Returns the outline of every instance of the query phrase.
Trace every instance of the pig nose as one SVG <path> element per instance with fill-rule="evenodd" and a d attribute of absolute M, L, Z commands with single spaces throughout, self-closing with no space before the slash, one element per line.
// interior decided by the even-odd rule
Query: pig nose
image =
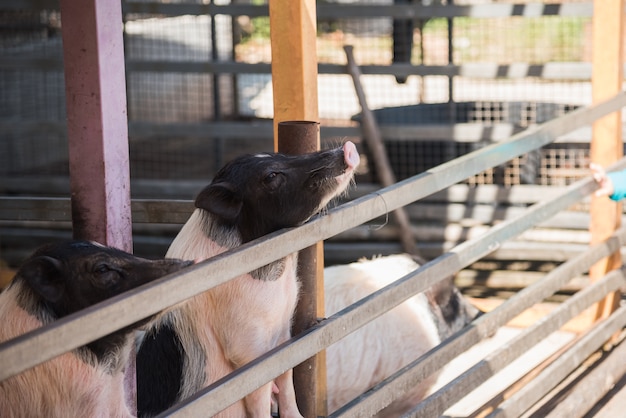
<path fill-rule="evenodd" d="M 360 158 L 355 145 L 351 141 L 347 141 L 343 147 L 344 156 L 344 160 L 348 167 L 352 169 L 356 168 L 360 162 Z"/>

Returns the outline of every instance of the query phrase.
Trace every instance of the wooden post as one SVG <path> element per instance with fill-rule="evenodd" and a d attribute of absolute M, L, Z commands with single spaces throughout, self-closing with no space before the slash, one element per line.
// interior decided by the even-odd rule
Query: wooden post
<path fill-rule="evenodd" d="M 309 121 L 318 121 L 317 66 L 316 41 L 316 2 L 312 0 L 270 0 L 269 4 L 272 59 L 272 75 L 274 106 L 274 128 L 275 148 L 277 144 L 277 128 L 279 122 L 304 120 Z"/>
<path fill-rule="evenodd" d="M 288 149 L 283 150 L 283 141 L 279 142 L 279 123 L 290 121 L 318 121 L 317 68 L 316 39 L 316 0 L 269 0 L 272 59 L 272 76 L 274 107 L 274 138 L 275 150 L 290 153 L 299 153 L 315 151 L 320 148 L 318 123 L 313 124 L 315 131 L 311 134 L 311 126 L 286 125 L 280 130 L 305 130 L 304 136 L 292 142 Z M 324 317 L 323 270 L 323 244 L 320 242 L 300 252 L 298 269 L 302 284 L 302 292 L 294 323 L 294 334 L 306 329 L 319 318 Z M 294 383 L 298 405 L 302 414 L 306 417 L 327 416 L 325 358 L 323 352 L 294 368 Z"/>
<path fill-rule="evenodd" d="M 107 0 L 61 0 L 62 30 L 65 74 L 65 83 L 73 232 L 74 238 L 92 240 L 127 251 L 132 253 L 132 230 L 130 198 L 129 156 L 127 122 L 121 3 Z M 136 410 L 134 361 L 126 372 L 127 400 L 132 412 Z"/>
<path fill-rule="evenodd" d="M 593 17 L 592 90 L 594 104 L 608 99 L 621 91 L 623 79 L 623 54 L 624 0 L 595 0 Z M 606 167 L 623 156 L 621 112 L 616 112 L 594 122 L 591 147 L 591 161 Z M 602 241 L 620 227 L 622 204 L 614 202 L 605 197 L 597 198 L 593 196 L 591 203 L 591 222 L 590 227 L 592 244 Z M 592 282 L 598 280 L 609 271 L 621 265 L 620 251 L 600 261 L 589 270 Z M 614 311 L 619 301 L 619 292 L 608 296 L 597 305 L 593 319 L 604 318 Z"/>

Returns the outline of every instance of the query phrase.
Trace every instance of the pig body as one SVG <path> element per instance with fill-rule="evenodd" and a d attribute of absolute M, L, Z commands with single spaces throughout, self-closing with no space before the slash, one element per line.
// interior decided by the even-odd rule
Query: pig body
<path fill-rule="evenodd" d="M 464 299 L 450 278 L 410 298 L 400 305 L 331 346 L 327 350 L 328 402 L 330 411 L 334 411 L 380 382 L 411 362 L 469 323 L 480 312 Z M 420 267 L 411 256 L 401 254 L 360 261 L 352 264 L 328 267 L 324 270 L 325 280 L 325 300 L 326 314 L 330 316 Z M 437 375 L 431 375 L 416 386 L 405 396 L 379 412 L 378 417 L 399 417 L 426 396 L 436 379 Z"/>
<path fill-rule="evenodd" d="M 165 260 L 151 261 L 138 258 L 119 250 L 84 241 L 67 241 L 42 247 L 22 265 L 9 287 L 0 296 L 0 343 L 9 340 L 111 297 L 192 264 L 178 260 Z M 45 362 L 0 383 L 0 417 L 126 417 L 133 416 L 127 405 L 124 387 L 124 371 L 134 339 L 133 330 L 142 323 L 125 328 L 77 349 Z"/>
<path fill-rule="evenodd" d="M 195 297 L 164 317 L 146 336 L 138 352 L 138 407 L 140 415 L 151 416 L 163 411 L 289 339 L 292 316 L 298 299 L 297 253 L 293 253 L 268 265 L 236 278 Z M 343 147 L 300 156 L 287 156 L 279 154 L 265 154 L 244 156 L 226 165 L 196 198 L 196 209 L 170 246 L 166 256 L 187 259 L 201 259 L 208 258 L 282 228 L 300 225 L 322 209 L 334 197 L 344 191 L 351 181 L 359 159 L 355 146 L 348 141 Z M 270 417 L 273 385 L 271 381 L 217 415 L 221 417 Z M 280 417 L 301 417 L 295 401 L 291 369 L 275 380 Z"/>

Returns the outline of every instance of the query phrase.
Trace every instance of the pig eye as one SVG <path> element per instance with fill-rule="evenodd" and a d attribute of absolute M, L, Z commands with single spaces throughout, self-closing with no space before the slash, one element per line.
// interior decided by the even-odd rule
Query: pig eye
<path fill-rule="evenodd" d="M 277 187 L 281 182 L 281 176 L 279 172 L 269 172 L 265 177 L 263 181 L 265 182 L 263 183 L 271 187 Z"/>
<path fill-rule="evenodd" d="M 120 277 L 120 272 L 108 264 L 104 263 L 100 263 L 95 266 L 93 270 L 94 278 L 94 283 L 97 287 L 102 288 L 106 288 L 114 285 L 119 281 Z"/>
<path fill-rule="evenodd" d="M 279 171 L 268 171 L 263 178 L 262 185 L 269 191 L 275 191 L 280 188 L 284 181 L 284 174 Z"/>
<path fill-rule="evenodd" d="M 112 270 L 111 269 L 108 265 L 104 264 L 99 264 L 94 267 L 94 273 L 102 275 L 107 273 Z"/>

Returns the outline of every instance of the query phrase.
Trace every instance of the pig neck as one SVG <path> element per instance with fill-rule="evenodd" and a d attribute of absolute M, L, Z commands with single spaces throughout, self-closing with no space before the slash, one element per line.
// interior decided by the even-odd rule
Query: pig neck
<path fill-rule="evenodd" d="M 184 399 L 220 377 L 224 376 L 233 370 L 233 366 L 224 355 L 223 350 L 217 343 L 219 339 L 213 324 L 214 317 L 208 318 L 204 316 L 211 312 L 222 312 L 222 308 L 217 307 L 221 302 L 210 295 L 233 286 L 239 286 L 236 280 L 246 280 L 246 275 L 258 278 L 272 276 L 261 280 L 271 280 L 280 286 L 280 277 L 293 278 L 295 283 L 295 267 L 297 263 L 297 252 L 267 266 L 262 267 L 249 274 L 241 276 L 192 298 L 177 309 L 167 313 L 163 322 L 174 329 L 182 347 L 183 367 L 181 379 L 182 384 L 178 393 L 178 399 Z M 166 257 L 191 260 L 206 259 L 241 245 L 241 236 L 235 227 L 225 226 L 214 219 L 213 215 L 202 209 L 196 209 L 180 231 L 167 252 Z M 289 316 L 293 313 L 296 296 L 289 306 Z M 292 275 L 285 274 L 291 265 L 294 271 Z M 206 358 L 211 359 L 208 364 Z M 218 327 L 221 322 L 217 321 Z"/>
<path fill-rule="evenodd" d="M 132 337 L 131 336 L 132 331 L 128 330 L 122 330 L 97 340 L 73 350 L 72 353 L 79 359 L 85 363 L 93 367 L 99 367 L 108 374 L 113 375 L 122 371 L 128 360 Z M 15 299 L 20 308 L 35 319 L 39 327 L 49 324 L 57 319 L 45 302 L 40 299 L 29 287 L 24 285 L 20 278 L 15 278 L 13 285 L 9 288 L 15 288 Z M 35 328 L 21 329 L 20 332 L 27 332 Z"/>
<path fill-rule="evenodd" d="M 229 225 L 218 221 L 213 214 L 203 209 L 196 208 L 171 245 L 166 255 L 169 258 L 179 258 L 190 260 L 206 259 L 241 245 L 242 241 L 241 234 L 235 225 Z M 258 268 L 249 273 L 251 277 L 264 281 L 274 281 L 283 275 L 286 263 L 286 256 L 269 264 Z"/>

